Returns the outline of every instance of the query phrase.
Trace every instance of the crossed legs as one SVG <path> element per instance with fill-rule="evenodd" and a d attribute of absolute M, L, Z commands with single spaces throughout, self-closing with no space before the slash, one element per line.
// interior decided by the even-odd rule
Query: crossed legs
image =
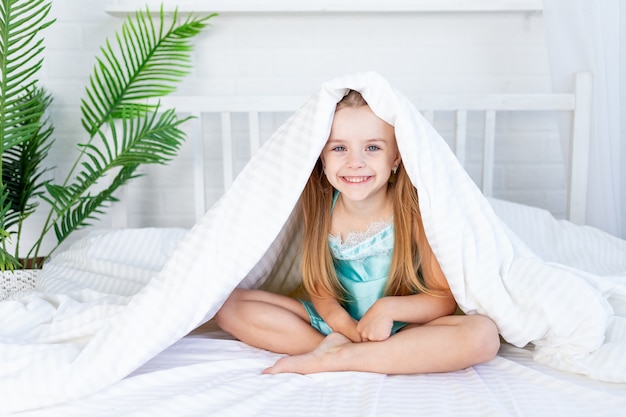
<path fill-rule="evenodd" d="M 216 318 L 218 325 L 244 343 L 274 352 L 295 355 L 312 352 L 322 341 L 325 337 L 310 325 L 308 313 L 300 302 L 292 298 L 259 290 L 251 290 L 235 289 L 218 312 Z"/>
<path fill-rule="evenodd" d="M 384 341 L 355 343 L 339 333 L 333 333 L 325 337 L 310 326 L 307 312 L 299 301 L 279 295 L 256 290 L 246 290 L 236 289 L 216 315 L 218 325 L 245 343 L 278 353 L 290 354 L 263 372 L 270 373 L 292 372 L 304 374 L 329 371 L 361 371 L 391 374 L 404 374 L 454 371 L 487 361 L 494 357 L 499 347 L 499 338 L 496 326 L 490 319 L 480 315 L 466 316 L 444 316 L 423 325 L 411 325 Z"/>

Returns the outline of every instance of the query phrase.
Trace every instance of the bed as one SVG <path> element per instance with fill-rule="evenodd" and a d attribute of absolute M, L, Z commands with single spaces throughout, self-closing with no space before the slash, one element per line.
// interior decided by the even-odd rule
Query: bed
<path fill-rule="evenodd" d="M 594 363 L 578 357 L 586 368 L 580 372 L 565 371 L 538 359 L 535 346 L 504 342 L 497 357 L 488 363 L 451 373 L 393 376 L 355 372 L 308 374 L 261 375 L 261 371 L 281 357 L 234 340 L 209 320 L 234 285 L 255 286 L 289 293 L 297 279 L 296 247 L 274 243 L 284 236 L 298 235 L 295 227 L 274 228 L 265 241 L 255 238 L 245 242 L 246 234 L 225 230 L 246 207 L 246 201 L 237 190 L 258 186 L 256 175 L 243 173 L 238 180 L 231 141 L 233 113 L 244 113 L 252 154 L 257 155 L 264 139 L 259 132 L 259 114 L 297 111 L 307 99 L 299 97 L 231 98 L 172 97 L 166 105 L 173 105 L 181 112 L 198 116 L 193 122 L 195 211 L 198 222 L 192 229 L 159 227 L 129 228 L 128 206 L 121 204 L 114 209 L 114 229 L 95 230 L 47 263 L 33 290 L 14 295 L 0 304 L 2 378 L 0 384 L 0 414 L 27 416 L 205 416 L 209 415 L 230 416 L 336 416 L 426 415 L 433 416 L 622 416 L 626 407 L 626 382 L 618 379 L 625 368 L 624 334 L 613 333 L 607 347 L 617 380 L 609 382 L 611 372 L 594 373 Z M 427 96 L 410 98 L 430 122 L 438 111 L 454 111 L 455 125 L 454 157 L 465 162 L 468 111 L 484 112 L 484 139 L 480 189 L 486 197 L 492 196 L 496 114 L 502 111 L 559 111 L 571 114 L 573 125 L 568 177 L 567 220 L 557 220 L 545 210 L 491 198 L 488 203 L 510 232 L 550 265 L 564 264 L 606 278 L 616 285 L 601 287 L 616 303 L 610 325 L 623 323 L 626 292 L 622 292 L 626 270 L 626 242 L 577 223 L 584 222 L 586 165 L 584 157 L 589 138 L 590 74 L 579 74 L 572 94 L 461 96 Z M 209 209 L 222 214 L 206 221 L 207 202 L 203 150 L 205 113 L 218 113 L 222 143 L 223 189 L 230 191 Z M 204 229 L 232 236 L 232 242 L 202 240 Z M 257 256 L 223 250 L 236 245 L 254 244 Z M 268 203 L 273 216 L 292 219 L 291 209 Z M 208 265 L 195 259 L 206 252 L 223 262 Z M 226 286 L 218 277 L 229 275 L 243 278 Z M 582 310 L 596 308 L 583 297 Z M 272 219 L 260 225 L 250 221 L 257 228 L 271 227 Z M 131 192 L 123 202 L 132 204 Z M 186 250 L 201 244 L 202 250 Z M 260 164 L 258 157 L 248 165 Z"/>

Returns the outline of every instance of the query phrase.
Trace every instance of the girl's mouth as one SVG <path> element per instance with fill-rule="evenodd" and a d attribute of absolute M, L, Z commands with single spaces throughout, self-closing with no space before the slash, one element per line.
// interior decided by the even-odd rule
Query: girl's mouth
<path fill-rule="evenodd" d="M 365 182 L 371 178 L 371 176 L 355 176 L 347 177 L 345 176 L 341 178 L 348 183 L 357 184 Z"/>

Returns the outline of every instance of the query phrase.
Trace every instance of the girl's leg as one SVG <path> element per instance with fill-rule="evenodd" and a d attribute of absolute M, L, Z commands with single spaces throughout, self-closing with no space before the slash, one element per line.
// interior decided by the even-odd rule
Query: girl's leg
<path fill-rule="evenodd" d="M 300 302 L 292 298 L 259 290 L 253 290 L 235 289 L 217 313 L 216 318 L 218 325 L 238 339 L 250 345 L 278 353 L 287 353 L 291 355 L 296 355 L 311 352 L 323 341 L 324 336 L 310 325 L 308 313 Z"/>
<path fill-rule="evenodd" d="M 264 373 L 278 373 L 287 372 L 304 374 L 329 371 L 361 371 L 391 374 L 402 374 L 444 372 L 457 370 L 490 360 L 496 355 L 499 347 L 499 335 L 494 322 L 483 316 L 473 316 L 450 316 L 442 317 L 422 326 L 406 328 L 385 341 L 375 342 L 353 343 L 342 335 L 335 333 L 329 335 L 319 347 L 308 354 L 281 358 L 273 367 L 266 369 Z"/>

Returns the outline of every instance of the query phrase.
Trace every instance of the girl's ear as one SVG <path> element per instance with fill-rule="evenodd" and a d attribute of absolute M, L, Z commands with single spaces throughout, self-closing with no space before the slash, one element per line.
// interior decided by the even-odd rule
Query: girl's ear
<path fill-rule="evenodd" d="M 322 168 L 322 172 L 325 176 L 326 172 L 326 171 L 324 159 L 322 155 L 320 155 L 319 160 L 319 162 Z"/>
<path fill-rule="evenodd" d="M 401 157 L 400 153 L 398 152 L 396 157 L 394 161 L 394 166 L 399 166 L 402 158 Z"/>

